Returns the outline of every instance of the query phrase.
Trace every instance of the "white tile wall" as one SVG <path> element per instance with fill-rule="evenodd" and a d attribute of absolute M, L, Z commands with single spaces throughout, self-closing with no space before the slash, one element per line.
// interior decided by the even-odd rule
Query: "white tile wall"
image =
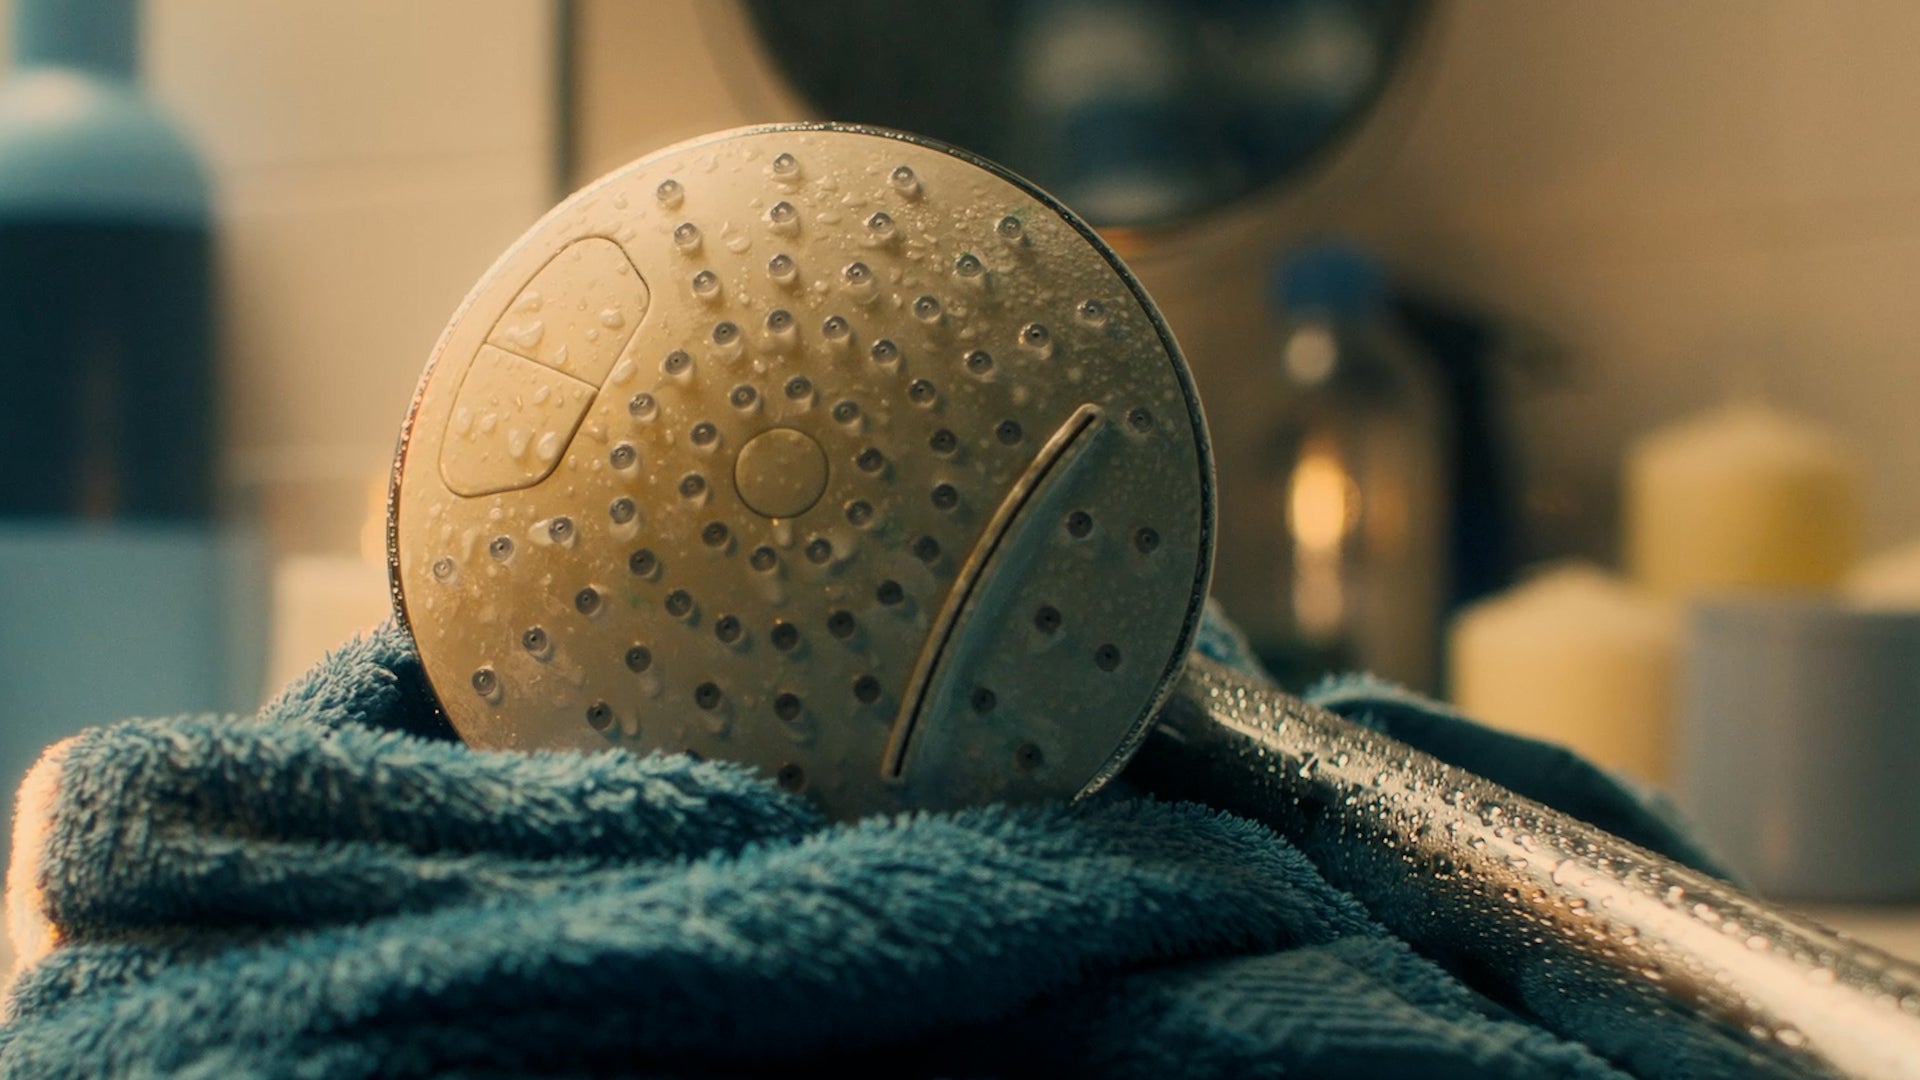
<path fill-rule="evenodd" d="M 1920 449 L 1909 406 L 1920 375 L 1920 316 L 1910 298 L 1920 291 L 1920 144 L 1909 135 L 1920 112 L 1920 72 L 1905 55 L 1920 29 L 1920 9 L 1894 0 L 1849 0 L 1827 5 L 1722 0 L 1672 6 L 1641 0 L 1596 6 L 1477 0 L 1452 8 L 1420 112 L 1391 165 L 1335 216 L 1374 237 L 1404 269 L 1540 324 L 1566 347 L 1571 393 L 1524 401 L 1520 419 L 1532 464 L 1585 490 L 1585 548 L 1611 554 L 1610 516 L 1619 450 L 1639 431 L 1733 393 L 1762 393 L 1848 434 L 1860 448 L 1869 474 L 1869 539 L 1878 546 L 1920 533 Z"/>

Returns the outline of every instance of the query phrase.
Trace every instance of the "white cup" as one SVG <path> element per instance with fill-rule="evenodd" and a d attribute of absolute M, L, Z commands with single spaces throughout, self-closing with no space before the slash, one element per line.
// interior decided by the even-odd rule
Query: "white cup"
<path fill-rule="evenodd" d="M 1822 600 L 1756 599 L 1706 601 L 1694 610 L 1690 628 L 1677 753 L 1678 795 L 1708 844 L 1761 894 L 1803 900 L 1881 902 L 1920 900 L 1920 611 L 1873 611 Z"/>

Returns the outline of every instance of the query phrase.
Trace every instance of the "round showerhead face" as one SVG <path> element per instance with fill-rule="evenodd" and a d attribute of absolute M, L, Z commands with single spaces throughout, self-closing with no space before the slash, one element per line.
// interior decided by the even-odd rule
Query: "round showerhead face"
<path fill-rule="evenodd" d="M 1175 678 L 1197 625 L 1210 567 L 1213 493 L 1205 428 L 1186 367 L 1151 300 L 1092 231 L 1032 185 L 954 149 L 875 129 L 811 125 L 741 129 L 682 144 L 618 170 L 572 197 L 536 225 L 476 286 L 439 342 L 408 416 L 394 473 L 388 545 L 396 600 L 444 711 L 465 740 L 480 747 L 678 750 L 751 763 L 839 816 L 1075 795 L 1099 785 L 1125 762 Z"/>

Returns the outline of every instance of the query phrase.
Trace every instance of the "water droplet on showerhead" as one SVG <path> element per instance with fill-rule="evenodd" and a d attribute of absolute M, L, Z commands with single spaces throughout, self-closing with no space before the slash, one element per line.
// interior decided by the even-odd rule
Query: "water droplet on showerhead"
<path fill-rule="evenodd" d="M 677 248 L 684 254 L 690 254 L 698 250 L 701 244 L 701 230 L 691 222 L 683 222 L 673 230 L 673 240 Z"/>
<path fill-rule="evenodd" d="M 800 168 L 797 159 L 790 153 L 782 152 L 773 158 L 769 166 L 769 172 L 777 178 L 786 179 L 791 179 L 799 176 Z"/>
<path fill-rule="evenodd" d="M 639 420 L 652 420 L 657 414 L 657 403 L 650 393 L 642 392 L 636 394 L 629 400 L 628 409 L 630 415 Z"/>
<path fill-rule="evenodd" d="M 894 190 L 907 197 L 917 197 L 921 192 L 921 185 L 919 179 L 911 167 L 903 164 L 894 168 L 889 175 L 889 182 Z"/>
<path fill-rule="evenodd" d="M 957 258 L 955 264 L 955 270 L 958 275 L 964 278 L 976 278 L 984 272 L 985 267 L 981 260 L 975 255 L 971 253 L 964 253 Z"/>
<path fill-rule="evenodd" d="M 941 303 L 938 298 L 930 294 L 925 294 L 917 298 L 913 303 L 912 309 L 914 316 L 924 322 L 932 323 L 938 321 L 941 317 L 943 310 Z"/>
<path fill-rule="evenodd" d="M 1004 240 L 1011 242 L 1020 241 L 1024 236 L 1024 227 L 1020 219 L 1012 215 L 1008 215 L 1000 218 L 995 227 L 996 234 Z"/>
<path fill-rule="evenodd" d="M 709 301 L 718 300 L 720 293 L 720 284 L 718 275 L 713 270 L 707 269 L 696 273 L 691 280 L 691 289 L 695 296 L 703 300 Z"/>
<path fill-rule="evenodd" d="M 655 191 L 656 200 L 666 209 L 677 209 L 683 201 L 684 190 L 679 181 L 672 179 L 667 179 L 660 182 Z"/>
<path fill-rule="evenodd" d="M 613 447 L 609 454 L 609 463 L 616 469 L 626 469 L 635 465 L 638 460 L 638 451 L 632 444 L 620 443 Z"/>
<path fill-rule="evenodd" d="M 797 278 L 797 264 L 790 254 L 781 253 L 774 256 L 770 259 L 767 268 L 768 276 L 777 283 L 784 285 L 793 283 Z"/>

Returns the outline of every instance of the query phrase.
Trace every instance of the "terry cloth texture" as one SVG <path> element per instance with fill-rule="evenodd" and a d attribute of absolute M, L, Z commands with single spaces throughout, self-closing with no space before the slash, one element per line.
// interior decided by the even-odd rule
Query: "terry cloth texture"
<path fill-rule="evenodd" d="M 1093 1075 L 1127 1077 L 1623 1077 L 1607 1062 L 1506 1012 L 1411 951 L 1266 828 L 1192 804 L 1166 804 L 1115 791 L 1078 804 L 909 815 L 827 827 L 808 805 L 740 767 L 673 756 L 483 753 L 458 744 L 437 714 L 406 637 L 390 626 L 343 647 L 254 717 L 147 719 L 90 730 L 53 747 L 22 790 L 8 893 L 9 925 L 24 959 L 0 1027 L 0 1077 L 613 1077 Z M 1482 730 L 1389 687 L 1348 681 L 1322 688 L 1324 701 L 1408 739 L 1474 759 L 1511 784 L 1534 766 Z M 1688 857 L 1674 830 L 1601 772 L 1572 768 L 1538 790 Z M 1199 646 L 1218 658 L 1250 666 L 1237 636 L 1211 615 Z"/>

